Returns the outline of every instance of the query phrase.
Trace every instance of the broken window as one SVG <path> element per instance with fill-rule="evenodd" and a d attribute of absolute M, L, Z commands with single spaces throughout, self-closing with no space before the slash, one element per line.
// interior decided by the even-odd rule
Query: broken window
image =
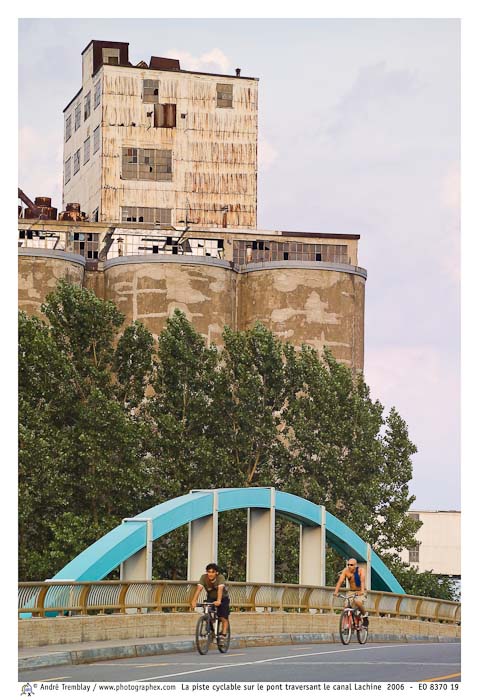
<path fill-rule="evenodd" d="M 155 104 L 154 109 L 154 127 L 165 128 L 171 128 L 176 127 L 176 104 Z"/>
<path fill-rule="evenodd" d="M 91 92 L 88 92 L 84 99 L 84 121 L 85 121 L 90 117 L 91 109 Z"/>
<path fill-rule="evenodd" d="M 287 260 L 292 261 L 319 262 L 348 263 L 348 245 L 333 245 L 304 243 L 297 241 L 272 241 L 260 240 L 242 241 L 234 241 L 233 254 L 233 262 L 242 265 L 249 261 L 256 262 L 268 260 L 272 261 Z M 251 251 L 249 259 L 247 253 L 247 247 Z"/>
<path fill-rule="evenodd" d="M 90 233 L 86 234 L 82 233 L 74 232 L 73 237 L 73 252 L 81 255 L 89 259 L 98 259 L 99 241 L 99 234 Z"/>
<path fill-rule="evenodd" d="M 78 149 L 75 153 L 73 159 L 73 173 L 74 175 L 79 171 L 80 167 L 80 149 Z"/>
<path fill-rule="evenodd" d="M 144 79 L 143 82 L 143 103 L 154 103 L 158 102 L 159 97 L 159 80 Z"/>
<path fill-rule="evenodd" d="M 93 135 L 93 153 L 95 153 L 99 150 L 100 146 L 100 126 L 99 126 L 94 130 Z"/>
<path fill-rule="evenodd" d="M 121 207 L 121 222 L 141 222 L 161 224 L 167 225 L 171 224 L 171 209 L 164 208 L 144 207 Z"/>
<path fill-rule="evenodd" d="M 71 137 L 72 118 L 70 113 L 70 115 L 66 118 L 65 125 L 65 141 L 68 141 Z"/>
<path fill-rule="evenodd" d="M 84 164 L 88 162 L 90 158 L 90 137 L 88 137 L 84 142 Z"/>
<path fill-rule="evenodd" d="M 65 184 L 69 182 L 71 178 L 71 157 L 70 157 L 65 161 L 64 178 L 64 182 Z"/>
<path fill-rule="evenodd" d="M 112 65 L 119 65 L 120 61 L 120 48 L 108 48 L 104 47 L 102 50 L 102 58 L 103 62 Z"/>
<path fill-rule="evenodd" d="M 81 103 L 78 103 L 75 108 L 75 118 L 74 122 L 75 130 L 76 132 L 78 130 L 81 124 Z"/>
<path fill-rule="evenodd" d="M 122 179 L 129 179 L 165 181 L 172 181 L 172 150 L 159 149 L 122 148 Z"/>
<path fill-rule="evenodd" d="M 95 109 L 99 106 L 101 97 L 101 81 L 98 81 L 94 87 L 94 109 Z"/>
<path fill-rule="evenodd" d="M 216 83 L 217 103 L 217 107 L 226 108 L 232 108 L 233 96 L 233 84 L 228 84 Z"/>

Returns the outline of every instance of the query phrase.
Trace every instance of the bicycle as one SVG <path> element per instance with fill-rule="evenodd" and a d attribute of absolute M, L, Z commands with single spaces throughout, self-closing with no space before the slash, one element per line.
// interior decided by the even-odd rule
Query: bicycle
<path fill-rule="evenodd" d="M 337 596 L 346 600 L 347 602 L 341 614 L 339 624 L 339 630 L 341 642 L 345 645 L 348 645 L 351 639 L 353 629 L 357 634 L 357 639 L 360 644 L 365 644 L 368 637 L 368 627 L 365 627 L 363 623 L 363 616 L 360 610 L 354 607 L 351 602 L 355 596 L 353 595 L 344 595 L 340 594 Z"/>
<path fill-rule="evenodd" d="M 196 647 L 200 655 L 204 655 L 208 653 L 210 645 L 215 640 L 220 653 L 227 653 L 230 643 L 230 625 L 229 623 L 226 635 L 220 635 L 221 625 L 222 624 L 217 615 L 217 608 L 214 604 L 207 602 L 196 605 L 203 608 L 203 613 L 197 622 L 195 636 Z"/>

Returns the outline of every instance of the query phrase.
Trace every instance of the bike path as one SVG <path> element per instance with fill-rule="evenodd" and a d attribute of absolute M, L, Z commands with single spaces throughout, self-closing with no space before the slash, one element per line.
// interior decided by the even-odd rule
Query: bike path
<path fill-rule="evenodd" d="M 194 639 L 190 636 L 170 636 L 161 638 L 157 637 L 70 643 L 18 649 L 18 670 L 25 671 L 56 666 L 85 664 L 108 660 L 163 655 L 181 652 L 190 652 L 196 650 Z M 258 646 L 273 646 L 289 644 L 319 643 L 340 643 L 339 633 L 286 633 L 243 635 L 236 635 L 231 636 L 230 649 L 237 649 Z M 458 638 L 417 635 L 376 634 L 370 629 L 368 641 L 375 642 L 458 642 Z"/>

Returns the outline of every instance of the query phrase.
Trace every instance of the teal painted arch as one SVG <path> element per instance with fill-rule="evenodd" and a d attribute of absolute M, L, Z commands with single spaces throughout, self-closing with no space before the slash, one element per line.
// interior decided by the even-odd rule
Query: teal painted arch
<path fill-rule="evenodd" d="M 269 508 L 274 505 L 276 512 L 297 523 L 308 526 L 321 525 L 322 507 L 298 496 L 268 488 L 254 488 L 223 489 L 192 492 L 157 505 L 122 523 L 90 546 L 70 562 L 54 576 L 52 580 L 85 581 L 101 580 L 122 563 L 144 547 L 146 539 L 146 520 L 152 519 L 153 541 L 190 522 L 212 514 L 214 509 L 214 494 L 217 495 L 217 512 L 248 508 Z M 345 557 L 353 557 L 360 561 L 367 560 L 367 544 L 345 524 L 326 511 L 326 539 L 329 545 Z M 404 590 L 387 567 L 375 553 L 371 551 L 371 585 L 373 590 L 387 591 L 404 594 Z"/>

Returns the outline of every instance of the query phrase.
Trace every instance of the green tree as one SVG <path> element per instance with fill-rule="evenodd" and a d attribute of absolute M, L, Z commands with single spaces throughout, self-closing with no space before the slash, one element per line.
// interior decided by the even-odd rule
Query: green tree
<path fill-rule="evenodd" d="M 285 406 L 284 367 L 281 342 L 259 322 L 251 330 L 235 332 L 226 327 L 224 334 L 224 347 L 221 357 L 221 367 L 224 380 L 221 385 L 225 387 L 223 417 L 227 437 L 228 457 L 233 469 L 234 486 L 281 486 L 282 476 L 276 467 L 277 453 L 283 451 L 286 460 L 286 453 L 279 438 L 283 411 Z"/>
<path fill-rule="evenodd" d="M 382 403 L 372 400 L 364 377 L 336 361 L 327 349 L 321 358 L 312 347 L 304 346 L 299 350 L 281 342 L 260 323 L 246 331 L 224 330 L 224 348 L 209 347 L 180 310 L 173 313 L 155 344 L 150 333 L 138 321 L 123 329 L 124 317 L 112 303 L 98 300 L 92 292 L 61 282 L 42 308 L 48 323 L 20 314 L 19 330 L 20 496 L 20 569 L 22 578 L 45 578 L 126 517 L 194 489 L 254 486 L 274 486 L 320 503 L 355 530 L 384 557 L 392 550 L 411 547 L 419 524 L 406 516 L 414 499 L 408 489 L 415 447 L 409 439 L 407 425 L 393 408 L 385 418 Z M 232 512 L 220 514 L 220 562 L 232 579 L 244 577 L 246 528 L 245 513 Z M 186 527 L 168 534 L 155 546 L 154 573 L 161 578 L 186 577 Z M 286 581 L 297 581 L 298 527 L 279 518 L 276 529 L 276 575 Z M 328 551 L 328 582 L 332 583 L 342 559 Z"/>
<path fill-rule="evenodd" d="M 407 481 L 412 477 L 411 455 L 417 450 L 407 437 L 407 426 L 394 409 L 385 422 L 383 415 L 384 409 L 379 401 L 373 401 L 362 374 L 353 372 L 335 360 L 330 351 L 325 349 L 322 361 L 313 348 L 304 345 L 298 353 L 286 347 L 286 374 L 288 385 L 288 406 L 283 415 L 286 427 L 284 433 L 288 446 L 287 463 L 282 465 L 287 490 L 326 506 L 327 510 L 353 528 L 381 554 L 390 549 L 413 545 L 415 532 L 419 525 L 407 517 L 406 513 L 414 499 L 409 494 Z"/>
<path fill-rule="evenodd" d="M 139 327 L 120 333 L 123 317 L 113 304 L 99 300 L 92 292 L 61 282 L 42 307 L 48 323 L 19 314 L 19 468 L 20 578 L 28 580 L 49 577 L 86 547 L 120 522 L 122 517 L 130 516 L 150 505 L 151 475 L 146 454 L 147 430 L 131 409 L 140 401 L 141 387 L 146 386 L 151 365 L 152 338 L 145 329 Z M 125 361 L 125 347 L 138 361 L 128 367 Z"/>

